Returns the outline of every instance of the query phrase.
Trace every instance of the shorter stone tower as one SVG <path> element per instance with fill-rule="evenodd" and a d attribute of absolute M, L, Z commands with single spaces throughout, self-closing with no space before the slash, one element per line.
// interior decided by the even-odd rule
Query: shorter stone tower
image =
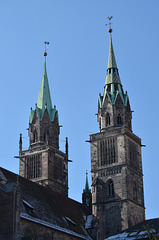
<path fill-rule="evenodd" d="M 22 135 L 20 135 L 19 148 L 19 155 L 20 163 L 19 174 L 22 176 L 42 185 L 47 186 L 51 188 L 56 191 L 68 196 L 68 141 L 66 137 L 66 151 L 65 153 L 59 150 L 59 136 L 60 130 L 58 112 L 56 109 L 56 106 L 52 107 L 51 97 L 46 69 L 46 58 L 47 54 L 45 51 L 44 56 L 45 59 L 43 72 L 40 89 L 37 103 L 34 110 L 31 108 L 29 123 L 29 149 L 25 150 L 22 150 Z"/>
<path fill-rule="evenodd" d="M 92 198 L 91 189 L 89 189 L 88 178 L 88 174 L 86 171 L 86 178 L 85 189 L 83 189 L 82 198 L 82 202 L 90 211 L 91 213 L 92 211 Z"/>
<path fill-rule="evenodd" d="M 110 43 L 109 56 L 106 80 L 103 95 L 99 95 L 98 108 L 99 133 L 97 133 L 90 135 L 91 151 L 92 192 L 92 213 L 97 217 L 98 225 L 98 230 L 97 239 L 102 240 L 107 237 L 118 233 L 125 229 L 137 224 L 145 219 L 144 197 L 143 188 L 142 159 L 141 161 L 141 139 L 133 133 L 131 124 L 132 114 L 128 94 L 123 92 L 123 87 L 121 83 L 114 53 L 111 34 L 112 30 L 109 28 L 110 36 Z"/>

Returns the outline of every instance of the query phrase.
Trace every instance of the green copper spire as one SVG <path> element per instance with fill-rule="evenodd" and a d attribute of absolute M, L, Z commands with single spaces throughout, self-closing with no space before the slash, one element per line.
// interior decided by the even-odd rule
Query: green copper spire
<path fill-rule="evenodd" d="M 85 188 L 85 192 L 89 192 L 90 190 L 89 189 L 88 178 L 88 174 L 86 170 L 86 179 Z"/>
<path fill-rule="evenodd" d="M 100 95 L 99 98 L 99 107 L 102 108 L 104 102 L 106 97 L 107 96 L 112 105 L 114 105 L 118 96 L 119 94 L 121 98 L 124 105 L 125 105 L 126 107 L 128 98 L 127 94 L 128 93 L 124 94 L 120 79 L 118 70 L 115 58 L 115 56 L 112 41 L 112 37 L 111 35 L 112 31 L 111 27 L 109 30 L 110 36 L 110 40 L 109 55 L 107 72 L 106 79 L 103 96 Z"/>
<path fill-rule="evenodd" d="M 51 122 L 53 122 L 56 111 L 57 113 L 56 107 L 52 108 L 52 105 L 50 92 L 49 85 L 46 68 L 46 58 L 47 54 L 45 51 L 44 56 L 44 67 L 43 72 L 40 89 L 38 99 L 36 106 L 36 109 L 34 110 L 33 111 L 31 107 L 30 118 L 30 122 L 31 124 L 34 116 L 35 110 L 39 120 L 42 120 L 45 110 L 47 109 L 50 119 Z"/>
<path fill-rule="evenodd" d="M 47 74 L 46 67 L 46 57 L 45 55 L 44 66 L 43 73 L 41 83 L 38 99 L 37 103 L 37 107 L 41 109 L 43 112 L 45 109 L 47 105 L 48 112 L 51 108 L 52 110 L 52 104 L 51 99 L 49 86 Z"/>
<path fill-rule="evenodd" d="M 110 44 L 109 53 L 108 68 L 117 68 L 117 66 L 114 53 L 112 41 L 111 32 L 110 35 Z"/>
<path fill-rule="evenodd" d="M 120 78 L 119 76 L 116 62 L 115 57 L 114 51 L 113 48 L 112 40 L 111 31 L 110 33 L 110 41 L 109 56 L 108 64 L 107 73 L 106 80 L 106 84 L 115 83 L 122 83 L 120 82 Z"/>

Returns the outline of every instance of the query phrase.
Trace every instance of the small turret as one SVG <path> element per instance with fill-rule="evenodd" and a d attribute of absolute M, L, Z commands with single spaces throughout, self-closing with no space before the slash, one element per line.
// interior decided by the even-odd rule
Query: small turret
<path fill-rule="evenodd" d="M 19 153 L 23 152 L 22 151 L 22 134 L 20 134 L 19 143 Z"/>
<path fill-rule="evenodd" d="M 68 159 L 68 138 L 66 137 L 65 152 L 67 156 Z"/>
<path fill-rule="evenodd" d="M 86 172 L 86 178 L 85 189 L 83 189 L 82 198 L 82 202 L 90 211 L 91 213 L 92 211 L 92 198 L 91 189 L 89 189 L 88 176 L 87 170 Z"/>

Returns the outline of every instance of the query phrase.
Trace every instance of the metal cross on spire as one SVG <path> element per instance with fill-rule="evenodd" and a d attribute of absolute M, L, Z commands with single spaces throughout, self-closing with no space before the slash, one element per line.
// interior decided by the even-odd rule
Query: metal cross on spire
<path fill-rule="evenodd" d="M 112 24 L 111 19 L 114 17 L 112 16 L 106 18 L 110 21 L 109 22 L 108 24 L 105 24 L 105 26 L 109 25 L 109 30 L 108 30 L 110 34 L 112 32 L 111 25 Z"/>
<path fill-rule="evenodd" d="M 49 45 L 49 43 L 50 42 L 46 41 L 43 43 L 45 44 L 44 55 L 45 56 L 47 56 L 47 52 L 46 52 L 48 48 L 47 49 L 47 45 Z"/>

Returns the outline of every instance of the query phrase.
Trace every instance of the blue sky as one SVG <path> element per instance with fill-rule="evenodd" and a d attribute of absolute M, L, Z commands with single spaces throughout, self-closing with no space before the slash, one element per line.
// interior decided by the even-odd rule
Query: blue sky
<path fill-rule="evenodd" d="M 18 160 L 13 157 L 18 154 L 19 133 L 23 133 L 23 148 L 28 148 L 28 136 L 27 132 L 30 108 L 35 106 L 38 97 L 44 62 L 43 54 L 44 46 L 43 41 L 50 41 L 47 60 L 47 69 L 53 105 L 55 104 L 59 112 L 60 123 L 63 127 L 60 136 L 60 149 L 64 150 L 66 135 L 69 140 L 69 158 L 74 161 L 69 165 L 69 196 L 79 201 L 85 184 L 85 173 L 87 168 L 90 177 L 90 145 L 84 141 L 89 139 L 90 134 L 98 132 L 98 125 L 96 116 L 99 93 L 103 93 L 108 59 L 109 41 L 109 35 L 106 26 L 108 16 L 114 16 L 112 25 L 113 31 L 112 36 L 116 59 L 122 83 L 125 91 L 127 90 L 130 100 L 131 107 L 133 111 L 133 132 L 141 138 L 146 147 L 142 149 L 146 218 L 158 217 L 159 207 L 158 203 L 159 193 L 158 187 L 159 177 L 158 171 L 159 167 L 158 147 L 159 125 L 159 106 L 158 95 L 159 79 L 158 75 L 159 37 L 159 16 L 158 12 L 159 6 L 158 0 L 110 0 L 37 0 L 22 0 L 0 0 L 0 28 L 1 32 L 0 43 L 1 48 L 0 57 L 0 67 L 1 89 L 0 99 L 1 105 L 1 116 L 0 120 L 1 136 L 0 140 L 1 152 L 0 165 L 5 168 L 17 173 L 19 167 Z"/>

